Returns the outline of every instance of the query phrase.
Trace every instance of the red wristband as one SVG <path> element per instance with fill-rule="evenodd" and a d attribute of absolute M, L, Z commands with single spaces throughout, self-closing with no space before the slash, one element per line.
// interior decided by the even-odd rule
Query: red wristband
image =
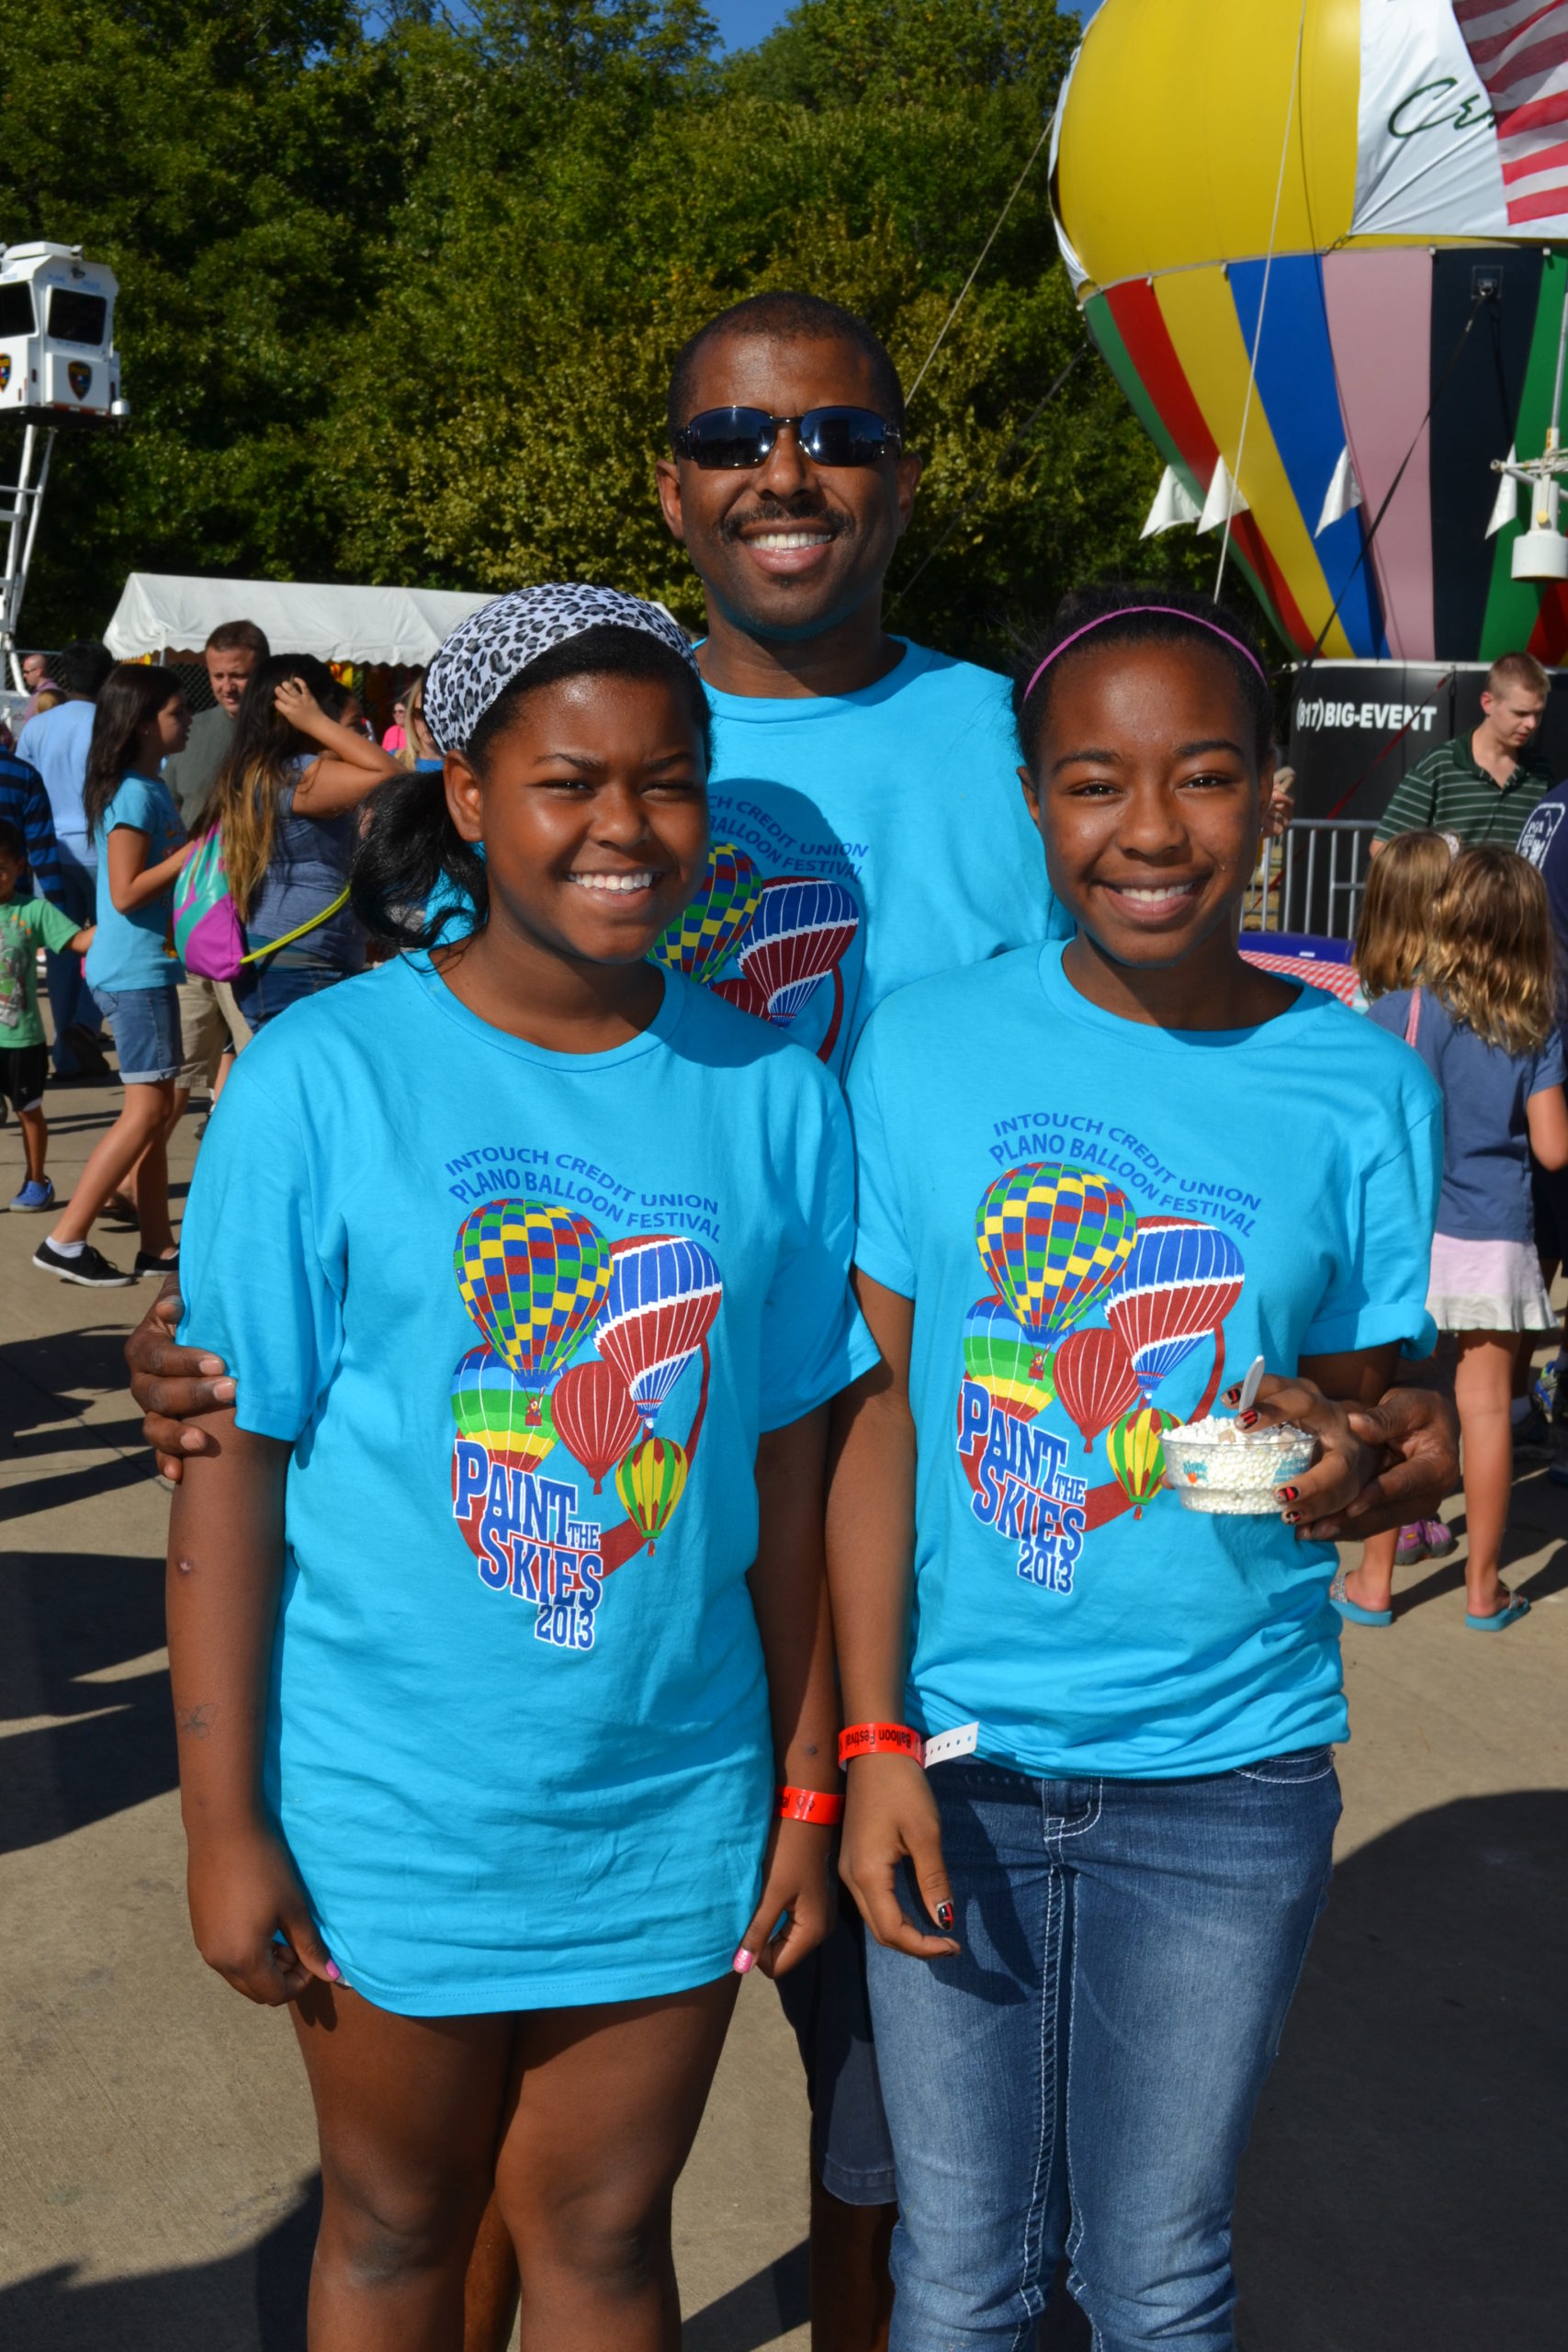
<path fill-rule="evenodd" d="M 838 1754 L 840 1769 L 855 1757 L 885 1753 L 896 1753 L 908 1756 L 919 1763 L 923 1759 L 924 1742 L 920 1735 L 907 1725 L 884 1723 L 872 1723 L 848 1726 L 840 1735 Z"/>
<path fill-rule="evenodd" d="M 841 1794 L 802 1788 L 785 1784 L 778 1790 L 777 1817 L 819 1826 L 837 1826 L 841 1822 L 844 1812 L 844 1799 Z"/>

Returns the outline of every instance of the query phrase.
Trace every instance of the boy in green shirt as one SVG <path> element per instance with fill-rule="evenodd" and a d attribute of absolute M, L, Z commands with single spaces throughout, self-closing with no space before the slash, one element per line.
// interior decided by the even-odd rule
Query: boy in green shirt
<path fill-rule="evenodd" d="M 15 1211 L 45 1211 L 53 1205 L 55 1191 L 44 1173 L 48 1130 L 40 1102 L 48 1069 L 48 1049 L 38 1003 L 36 966 L 38 946 L 85 954 L 94 934 L 45 899 L 16 896 L 26 866 L 26 846 L 18 828 L 0 819 L 0 1113 L 7 1100 L 17 1109 L 26 1154 L 27 1182 L 8 1205 Z"/>

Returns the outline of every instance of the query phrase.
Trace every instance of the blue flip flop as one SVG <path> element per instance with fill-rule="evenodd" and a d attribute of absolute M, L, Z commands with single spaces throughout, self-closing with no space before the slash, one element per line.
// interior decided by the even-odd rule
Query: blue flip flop
<path fill-rule="evenodd" d="M 1521 1595 L 1509 1595 L 1503 1610 L 1481 1617 L 1467 1612 L 1464 1621 L 1467 1629 L 1483 1633 L 1495 1633 L 1506 1629 L 1529 1613 L 1530 1607 L 1529 1599 Z"/>
<path fill-rule="evenodd" d="M 1346 1590 L 1347 1571 L 1342 1566 L 1337 1572 L 1329 1589 L 1328 1597 L 1330 1604 L 1344 1621 L 1364 1627 L 1385 1630 L 1393 1625 L 1393 1619 L 1392 1608 L 1379 1611 L 1370 1611 L 1349 1600 Z"/>

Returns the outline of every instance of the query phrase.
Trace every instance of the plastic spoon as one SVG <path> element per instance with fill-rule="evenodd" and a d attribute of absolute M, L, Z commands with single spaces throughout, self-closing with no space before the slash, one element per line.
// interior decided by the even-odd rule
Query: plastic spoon
<path fill-rule="evenodd" d="M 1265 1370 L 1265 1358 L 1260 1354 L 1252 1362 L 1243 1382 L 1237 1407 L 1238 1415 L 1247 1414 L 1255 1403 Z"/>

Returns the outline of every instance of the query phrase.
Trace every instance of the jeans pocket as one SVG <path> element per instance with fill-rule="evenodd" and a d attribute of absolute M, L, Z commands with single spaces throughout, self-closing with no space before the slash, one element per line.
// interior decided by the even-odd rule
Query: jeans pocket
<path fill-rule="evenodd" d="M 1334 1771 L 1333 1749 L 1325 1746 L 1310 1749 L 1287 1753 L 1264 1758 L 1244 1767 L 1235 1768 L 1235 1777 L 1269 1784 L 1287 1785 L 1309 1782 L 1325 1778 Z"/>

